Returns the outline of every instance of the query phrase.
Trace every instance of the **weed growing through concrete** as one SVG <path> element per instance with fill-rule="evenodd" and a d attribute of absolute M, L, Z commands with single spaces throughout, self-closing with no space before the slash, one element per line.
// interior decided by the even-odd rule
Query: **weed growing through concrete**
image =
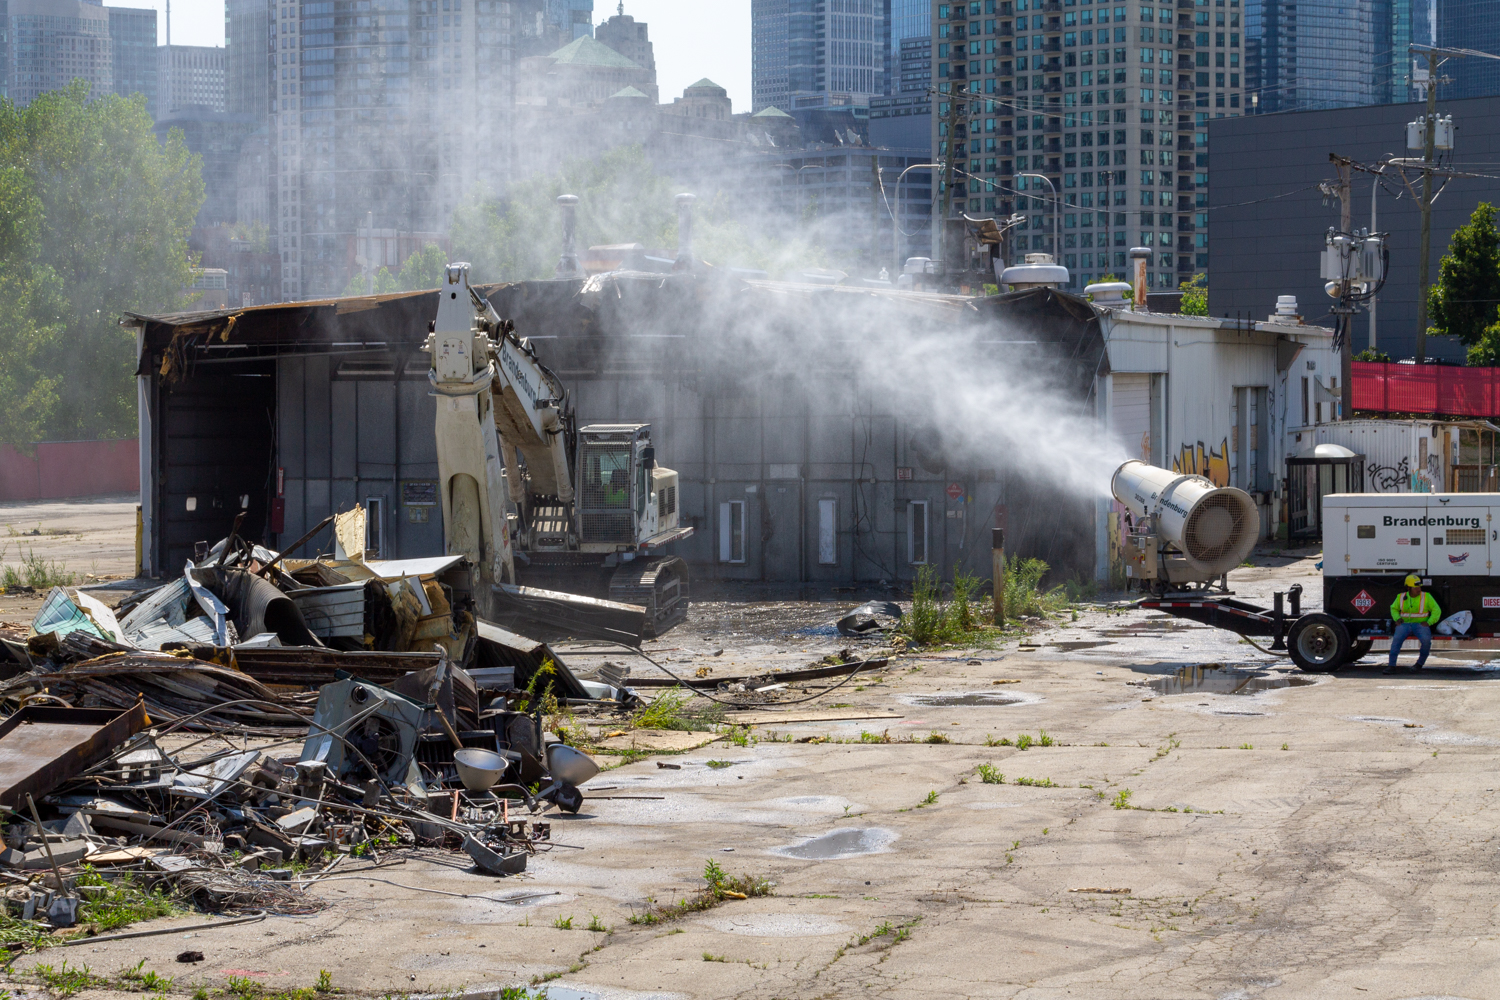
<path fill-rule="evenodd" d="M 984 745 L 988 747 L 1007 746 L 1012 746 L 1013 744 L 1008 738 L 1002 737 L 997 740 L 989 734 L 986 734 Z"/>
<path fill-rule="evenodd" d="M 1052 788 L 1060 787 L 1049 778 L 1039 778 L 1022 777 L 1016 779 L 1015 784 L 1027 786 Z"/>
<path fill-rule="evenodd" d="M 727 738 L 730 743 L 739 747 L 748 747 L 758 742 L 757 738 L 753 735 L 749 726 L 731 726 L 727 733 Z"/>
<path fill-rule="evenodd" d="M 1116 810 L 1120 810 L 1134 808 L 1128 804 L 1133 793 L 1129 788 L 1119 790 L 1112 805 Z"/>
<path fill-rule="evenodd" d="M 1025 751 L 1030 749 L 1034 742 L 1032 738 L 1029 734 L 1022 733 L 1018 735 L 1015 742 L 1015 746 L 1021 751 Z"/>
<path fill-rule="evenodd" d="M 930 790 L 929 792 L 919 804 L 919 808 L 938 803 L 939 795 L 935 790 Z"/>
<path fill-rule="evenodd" d="M 21 556 L 20 566 L 0 566 L 0 591 L 21 587 L 31 587 L 37 589 L 46 589 L 55 586 L 70 586 L 76 581 L 76 574 L 69 571 L 61 561 L 51 560 L 36 556 L 33 549 L 28 549 L 27 555 Z"/>
<path fill-rule="evenodd" d="M 648 896 L 649 907 L 645 912 L 631 915 L 627 921 L 633 925 L 653 925 L 682 918 L 688 914 L 713 908 L 728 900 L 740 900 L 772 894 L 775 884 L 760 876 L 730 876 L 714 859 L 708 859 L 703 874 L 707 886 L 692 897 L 684 898 L 675 904 L 661 906 Z"/>
<path fill-rule="evenodd" d="M 673 730 L 686 730 L 692 727 L 684 717 L 682 710 L 694 695 L 679 685 L 662 693 L 649 704 L 640 709 L 634 714 L 632 721 L 636 727 L 643 728 Z"/>
<path fill-rule="evenodd" d="M 980 582 L 978 577 L 961 571 L 955 571 L 948 602 L 942 600 L 942 583 L 933 567 L 925 565 L 919 567 L 912 593 L 912 609 L 902 620 L 900 632 L 911 644 L 919 646 L 942 645 L 970 645 L 987 641 L 995 631 L 981 623 L 973 601 Z"/>
<path fill-rule="evenodd" d="M 711 962 L 726 963 L 729 961 L 726 956 L 718 955 L 716 956 L 706 951 L 702 953 L 703 962 Z"/>
<path fill-rule="evenodd" d="M 893 742 L 887 729 L 880 734 L 874 734 L 867 731 L 861 731 L 858 742 L 866 744 L 888 744 Z"/>
<path fill-rule="evenodd" d="M 319 993 L 328 993 L 333 991 L 332 976 L 328 970 L 319 970 L 319 977 L 313 989 Z"/>
<path fill-rule="evenodd" d="M 553 927 L 558 929 L 567 930 L 572 930 L 572 914 L 565 918 L 561 916 L 557 917 L 553 922 Z"/>
<path fill-rule="evenodd" d="M 174 978 L 161 976 L 154 971 L 143 971 L 146 959 L 142 958 L 135 966 L 122 968 L 117 974 L 118 979 L 137 988 L 151 992 L 162 993 L 170 989 Z"/>
<path fill-rule="evenodd" d="M 983 783 L 988 784 L 1004 784 L 1004 774 L 996 770 L 991 764 L 986 763 L 978 766 L 978 773 Z"/>
<path fill-rule="evenodd" d="M 609 927 L 604 924 L 599 916 L 591 913 L 591 919 L 589 924 L 587 930 L 594 932 L 606 933 L 607 934 L 611 932 Z"/>
<path fill-rule="evenodd" d="M 106 984 L 107 980 L 93 974 L 88 965 L 70 966 L 65 959 L 59 968 L 48 964 L 37 964 L 32 970 L 52 992 L 63 998 L 71 996 L 85 989 Z"/>
<path fill-rule="evenodd" d="M 1280 749 L 1284 751 L 1289 750 L 1289 743 L 1283 743 Z"/>
<path fill-rule="evenodd" d="M 712 769 L 719 769 L 731 767 L 734 763 L 733 761 L 717 760 L 708 760 L 705 765 Z"/>
<path fill-rule="evenodd" d="M 1252 744 L 1248 743 L 1244 743 L 1240 745 L 1239 749 L 1244 750 L 1253 750 L 1254 748 Z"/>
<path fill-rule="evenodd" d="M 920 741 L 928 744 L 947 744 L 951 743 L 950 738 L 946 735 L 935 731 L 931 731 L 928 736 Z"/>
<path fill-rule="evenodd" d="M 110 931 L 132 923 L 172 914 L 177 910 L 163 893 L 144 889 L 128 876 L 106 881 L 92 866 L 84 865 L 77 879 L 77 885 L 101 887 L 104 891 L 96 894 L 81 905 L 79 911 L 79 923 L 95 924 L 99 932 Z"/>

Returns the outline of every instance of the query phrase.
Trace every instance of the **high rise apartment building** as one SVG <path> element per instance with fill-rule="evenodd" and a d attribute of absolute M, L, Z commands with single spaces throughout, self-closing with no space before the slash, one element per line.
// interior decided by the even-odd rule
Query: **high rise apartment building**
<path fill-rule="evenodd" d="M 226 111 L 225 79 L 225 49 L 218 47 L 174 45 L 163 45 L 158 49 L 159 66 L 157 74 L 159 117 L 164 117 L 172 112 L 189 107 L 204 107 L 219 112 Z"/>
<path fill-rule="evenodd" d="M 1175 4 L 1081 0 L 973 0 L 933 4 L 933 56 L 938 93 L 933 115 L 933 147 L 940 159 L 956 153 L 951 213 L 1003 218 L 1014 212 L 1028 217 L 1012 234 L 1008 250 L 1018 263 L 1028 251 L 1051 251 L 1069 270 L 1076 289 L 1109 273 L 1127 275 L 1129 248 L 1142 245 L 1152 251 L 1146 278 L 1150 287 L 1171 289 L 1207 266 L 1207 120 L 1242 113 L 1243 30 L 1239 0 L 1176 0 Z M 958 125 L 949 136 L 952 94 L 960 92 Z"/>
<path fill-rule="evenodd" d="M 112 88 L 115 93 L 126 97 L 138 93 L 146 96 L 147 110 L 154 120 L 159 116 L 158 101 L 157 12 L 150 8 L 107 7 L 112 58 Z"/>
<path fill-rule="evenodd" d="M 1302 111 L 1401 102 L 1420 99 L 1413 82 L 1413 60 L 1408 48 L 1412 43 L 1431 44 L 1431 0 L 1268 0 L 1244 0 L 1246 96 L 1250 112 Z M 1446 43 L 1474 48 L 1472 31 L 1492 30 L 1493 5 L 1480 0 L 1443 0 L 1440 11 L 1485 10 L 1478 24 L 1463 28 L 1465 41 Z"/>
<path fill-rule="evenodd" d="M 269 0 L 225 0 L 225 108 L 231 114 L 250 114 L 260 121 L 268 118 L 271 108 L 272 58 L 268 43 L 273 5 Z"/>
<path fill-rule="evenodd" d="M 774 105 L 782 110 L 868 106 L 870 99 L 887 93 L 891 5 L 884 0 L 752 0 L 752 100 L 754 112 Z"/>
<path fill-rule="evenodd" d="M 3 0 L 0 7 L 0 93 L 22 107 L 46 92 L 63 88 L 76 79 L 88 81 L 94 94 L 114 93 L 113 48 L 110 31 L 110 13 L 100 4 L 79 0 Z"/>
<path fill-rule="evenodd" d="M 931 26 L 932 0 L 890 0 L 891 7 L 889 41 L 890 65 L 887 86 L 887 95 L 924 93 L 931 85 Z"/>
<path fill-rule="evenodd" d="M 510 122 L 514 88 L 514 20 L 552 14 L 553 0 L 269 0 L 267 44 L 273 189 L 270 200 L 272 228 L 281 257 L 282 299 L 289 300 L 339 294 L 349 282 L 359 228 L 391 229 L 407 235 L 443 232 L 458 200 L 477 186 L 497 191 L 510 166 Z"/>
<path fill-rule="evenodd" d="M 1437 44 L 1444 47 L 1462 47 L 1500 55 L 1500 10 L 1492 0 L 1437 0 Z M 1476 58 L 1451 59 L 1443 68 L 1444 74 L 1452 78 L 1453 83 L 1440 86 L 1439 97 L 1451 99 L 1500 95 L 1500 61 Z"/>

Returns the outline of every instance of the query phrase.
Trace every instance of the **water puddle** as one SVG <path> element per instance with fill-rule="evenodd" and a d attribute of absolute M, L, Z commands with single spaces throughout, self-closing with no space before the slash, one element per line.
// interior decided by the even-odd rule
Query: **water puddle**
<path fill-rule="evenodd" d="M 992 692 L 974 692 L 970 693 L 946 693 L 913 695 L 904 700 L 911 705 L 921 707 L 970 707 L 1001 706 L 1019 704 L 1034 700 L 1021 695 Z"/>
<path fill-rule="evenodd" d="M 845 828 L 789 846 L 775 849 L 771 852 L 787 857 L 811 860 L 834 860 L 869 854 L 882 853 L 899 837 L 895 832 L 881 828 Z"/>
<path fill-rule="evenodd" d="M 1152 690 L 1163 695 L 1202 692 L 1213 694 L 1252 695 L 1271 690 L 1315 684 L 1316 679 L 1300 676 L 1256 674 L 1222 667 L 1195 666 L 1180 669 L 1172 676 L 1153 679 L 1146 683 Z"/>

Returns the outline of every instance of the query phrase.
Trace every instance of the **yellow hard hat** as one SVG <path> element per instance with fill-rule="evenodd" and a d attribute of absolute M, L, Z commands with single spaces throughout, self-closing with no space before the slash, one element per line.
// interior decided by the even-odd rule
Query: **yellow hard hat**
<path fill-rule="evenodd" d="M 1413 586 L 1418 586 L 1421 584 L 1421 580 L 1419 576 L 1415 574 L 1411 574 L 1406 577 L 1404 582 L 1406 586 L 1410 587 Z"/>

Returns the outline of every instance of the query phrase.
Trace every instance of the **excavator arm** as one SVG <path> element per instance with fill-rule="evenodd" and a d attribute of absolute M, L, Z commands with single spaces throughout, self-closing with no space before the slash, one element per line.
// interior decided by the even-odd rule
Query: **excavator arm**
<path fill-rule="evenodd" d="M 493 338 L 496 374 L 495 417 L 502 442 L 515 447 L 525 459 L 533 494 L 554 497 L 566 505 L 573 501 L 573 486 L 565 431 L 570 417 L 566 391 L 560 381 L 540 362 L 528 341 L 515 335 L 513 324 L 502 320 L 488 302 L 472 289 L 469 290 L 478 325 Z"/>

